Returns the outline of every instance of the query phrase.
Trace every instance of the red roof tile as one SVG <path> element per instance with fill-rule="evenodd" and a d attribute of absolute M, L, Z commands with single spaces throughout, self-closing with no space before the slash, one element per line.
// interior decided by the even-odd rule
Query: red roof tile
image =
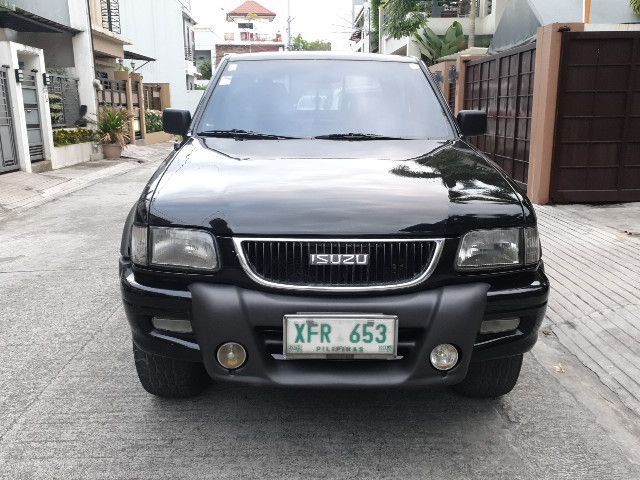
<path fill-rule="evenodd" d="M 275 17 L 276 14 L 261 5 L 257 2 L 252 0 L 249 0 L 240 5 L 230 12 L 229 11 L 228 16 L 247 16 L 252 14 L 261 17 Z"/>

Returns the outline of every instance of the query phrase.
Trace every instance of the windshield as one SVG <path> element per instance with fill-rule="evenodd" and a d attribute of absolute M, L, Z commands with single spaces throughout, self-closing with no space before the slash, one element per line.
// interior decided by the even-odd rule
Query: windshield
<path fill-rule="evenodd" d="M 283 137 L 320 137 L 354 139 L 396 138 L 411 139 L 452 139 L 453 130 L 424 73 L 416 63 L 367 61 L 323 60 L 261 60 L 229 62 L 213 91 L 197 130 L 201 134 L 223 135 L 224 131 L 238 131 Z"/>

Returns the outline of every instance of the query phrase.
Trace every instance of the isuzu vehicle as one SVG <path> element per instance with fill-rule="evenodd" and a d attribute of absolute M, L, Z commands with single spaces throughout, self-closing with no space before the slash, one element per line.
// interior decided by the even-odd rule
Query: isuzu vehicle
<path fill-rule="evenodd" d="M 486 112 L 462 110 L 454 119 L 426 66 L 414 58 L 386 55 L 282 52 L 225 56 L 192 119 L 188 111 L 165 110 L 164 130 L 183 139 L 150 179 L 126 220 L 121 246 L 120 275 L 122 296 L 132 333 L 135 364 L 142 386 L 155 396 L 182 397 L 198 394 L 212 381 L 290 387 L 336 388 L 452 386 L 459 394 L 491 398 L 508 393 L 516 385 L 525 352 L 533 346 L 546 308 L 549 285 L 544 271 L 534 209 L 518 185 L 465 139 L 486 132 Z"/>

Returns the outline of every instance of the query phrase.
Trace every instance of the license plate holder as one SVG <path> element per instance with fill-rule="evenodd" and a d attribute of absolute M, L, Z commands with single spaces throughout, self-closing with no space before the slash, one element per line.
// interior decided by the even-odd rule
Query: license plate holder
<path fill-rule="evenodd" d="M 360 313 L 297 313 L 284 315 L 283 322 L 283 355 L 288 359 L 397 359 L 398 317 L 393 315 Z"/>

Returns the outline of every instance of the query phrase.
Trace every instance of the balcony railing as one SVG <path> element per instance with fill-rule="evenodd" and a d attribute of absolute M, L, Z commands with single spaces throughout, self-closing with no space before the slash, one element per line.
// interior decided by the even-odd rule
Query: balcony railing
<path fill-rule="evenodd" d="M 102 27 L 114 33 L 119 34 L 121 33 L 120 17 L 119 8 L 119 0 L 100 0 L 101 10 L 102 23 Z"/>
<path fill-rule="evenodd" d="M 194 49 L 192 47 L 186 46 L 184 47 L 185 55 L 185 60 L 193 62 L 195 59 L 194 53 Z"/>
<path fill-rule="evenodd" d="M 267 42 L 282 42 L 282 34 L 278 33 L 274 35 L 272 34 L 263 34 L 250 32 L 246 32 L 242 31 L 244 32 L 240 32 L 240 41 Z"/>
<path fill-rule="evenodd" d="M 431 11 L 431 17 L 436 18 L 461 18 L 469 16 L 470 10 L 471 0 L 438 0 L 433 2 L 433 5 Z M 480 4 L 479 0 L 476 0 L 476 15 L 481 17 L 480 8 Z"/>

